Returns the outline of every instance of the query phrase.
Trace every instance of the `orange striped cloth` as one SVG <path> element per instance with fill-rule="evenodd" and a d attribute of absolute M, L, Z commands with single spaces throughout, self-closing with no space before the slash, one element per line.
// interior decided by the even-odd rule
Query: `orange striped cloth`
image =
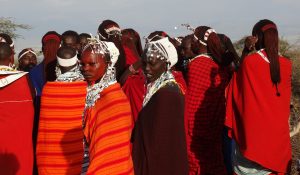
<path fill-rule="evenodd" d="M 130 142 L 131 132 L 133 123 L 132 120 L 130 105 L 128 100 L 124 93 L 121 89 L 119 84 L 115 83 L 105 89 L 100 93 L 100 97 L 93 107 L 87 109 L 85 113 L 85 127 L 84 132 L 89 148 L 89 158 L 90 160 L 87 174 L 92 175 L 122 175 L 128 175 L 133 174 L 133 167 L 131 155 Z"/>
<path fill-rule="evenodd" d="M 86 91 L 87 83 L 79 80 L 78 82 L 49 82 L 44 86 L 41 99 L 41 108 L 38 133 L 37 146 L 36 152 L 39 175 L 51 174 L 52 175 L 58 174 L 71 175 L 77 175 L 81 173 L 81 166 L 83 155 L 83 143 L 82 120 L 82 116 L 85 103 Z"/>

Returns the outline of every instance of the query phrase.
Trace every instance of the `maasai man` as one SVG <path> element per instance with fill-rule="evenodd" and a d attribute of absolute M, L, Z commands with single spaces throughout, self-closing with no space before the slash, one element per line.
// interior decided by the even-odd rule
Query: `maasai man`
<path fill-rule="evenodd" d="M 143 107 L 136 122 L 133 134 L 133 157 L 135 174 L 140 175 L 172 175 L 177 174 L 184 175 L 188 175 L 188 165 L 186 147 L 186 142 L 184 128 L 184 98 L 183 93 L 172 74 L 170 69 L 178 61 L 177 52 L 174 46 L 167 37 L 162 39 L 154 40 L 147 43 L 145 49 L 143 59 L 143 70 L 147 80 L 147 91 L 143 103 Z"/>
<path fill-rule="evenodd" d="M 31 69 L 37 65 L 37 56 L 34 50 L 30 48 L 25 48 L 27 49 L 24 49 L 19 53 L 18 58 L 19 65 L 18 66 L 18 70 L 29 72 Z"/>
<path fill-rule="evenodd" d="M 133 174 L 133 167 L 130 149 L 131 151 L 130 139 L 133 122 L 132 119 L 130 105 L 125 94 L 121 89 L 120 85 L 116 82 L 114 65 L 117 61 L 119 54 L 117 47 L 111 42 L 106 42 L 93 38 L 88 43 L 83 50 L 81 61 L 81 70 L 88 84 L 85 109 L 84 110 L 83 120 L 84 144 L 84 161 L 82 170 L 82 174 L 88 174 L 92 175 L 96 174 L 107 175 L 128 174 Z"/>
<path fill-rule="evenodd" d="M 14 46 L 14 42 L 11 37 L 7 34 L 3 33 L 0 33 L 0 42 L 4 42 L 9 44 L 9 45 L 15 54 Z"/>
<path fill-rule="evenodd" d="M 179 56 L 182 61 L 181 70 L 185 79 L 186 80 L 187 80 L 186 76 L 187 72 L 187 67 L 190 60 L 196 56 L 196 55 L 193 51 L 191 46 L 194 38 L 193 35 L 193 34 L 185 36 L 183 39 L 182 39 L 179 51 Z"/>
<path fill-rule="evenodd" d="M 33 95 L 33 91 L 29 84 L 29 80 L 27 76 L 27 72 L 17 71 L 10 66 L 14 64 L 14 56 L 13 51 L 8 43 L 0 42 L 0 133 L 0 174 L 7 174 L 22 175 L 27 174 L 31 175 L 33 172 L 33 154 L 32 133 L 34 116 Z"/>
<path fill-rule="evenodd" d="M 144 89 L 145 79 L 141 69 L 141 62 L 142 48 L 140 39 L 139 35 L 135 30 L 131 29 L 125 29 L 123 30 L 122 31 L 122 45 L 124 49 L 126 56 L 126 70 L 123 74 L 120 80 L 121 85 L 122 83 L 122 88 L 129 100 L 131 105 L 132 113 L 135 122 L 137 120 L 138 114 L 142 107 L 144 92 L 145 94 L 145 87 Z"/>
<path fill-rule="evenodd" d="M 225 89 L 228 84 L 230 76 L 228 69 L 224 68 L 225 63 L 229 64 L 232 61 L 226 61 L 225 56 L 225 51 L 221 46 L 220 40 L 214 29 L 206 26 L 201 26 L 196 28 L 192 45 L 193 52 L 198 54 L 195 58 L 191 59 L 188 66 L 187 81 L 188 88 L 185 101 L 185 119 L 187 131 L 187 135 L 190 175 L 209 174 L 226 174 L 226 170 L 224 165 L 224 161 L 222 151 L 222 134 L 224 125 L 225 113 Z"/>
<path fill-rule="evenodd" d="M 125 67 L 126 61 L 126 56 L 124 50 L 122 46 L 122 37 L 121 30 L 118 24 L 115 22 L 111 20 L 105 20 L 99 25 L 98 30 L 98 35 L 100 39 L 100 40 L 105 41 L 113 42 L 118 49 L 120 54 L 117 62 L 115 66 L 116 72 L 116 77 L 118 82 L 119 82 L 122 75 L 126 69 Z"/>
<path fill-rule="evenodd" d="M 239 175 L 252 174 L 286 174 L 289 169 L 291 161 L 291 148 L 289 132 L 290 96 L 291 98 L 291 60 L 278 55 L 278 31 L 274 22 L 265 19 L 260 21 L 254 25 L 252 32 L 252 36 L 258 38 L 255 44 L 256 52 L 245 57 L 239 69 L 234 75 L 229 87 L 229 91 L 227 103 L 227 118 L 226 122 L 228 126 L 232 128 L 233 133 L 233 137 L 236 143 L 233 152 L 233 158 L 234 172 Z"/>
<path fill-rule="evenodd" d="M 236 52 L 232 43 L 229 37 L 224 34 L 217 34 L 220 39 L 222 47 L 225 51 L 227 53 L 227 57 L 229 57 L 233 58 L 228 60 L 233 60 L 228 68 L 229 72 L 232 77 L 232 73 L 238 69 L 239 65 L 240 58 Z M 228 132 L 228 128 L 225 126 L 223 130 L 223 152 L 225 165 L 227 170 L 228 174 L 232 174 L 233 173 L 232 164 L 232 155 L 231 157 L 232 149 L 232 138 L 230 138 Z M 226 94 L 227 90 L 225 90 L 225 97 L 226 99 Z"/>
<path fill-rule="evenodd" d="M 57 60 L 58 64 L 56 70 L 56 74 L 57 78 L 55 82 L 47 82 L 43 89 L 41 100 L 41 107 L 39 125 L 37 144 L 37 163 L 39 175 L 47 175 L 60 174 L 77 175 L 81 173 L 82 155 L 83 155 L 82 144 L 83 135 L 82 130 L 82 112 L 84 108 L 87 83 L 83 81 L 83 77 L 79 69 L 79 63 L 77 57 L 77 53 L 74 48 L 67 46 L 63 46 L 57 50 Z"/>
<path fill-rule="evenodd" d="M 88 42 L 88 38 L 91 38 L 91 35 L 86 33 L 81 33 L 79 36 L 79 48 L 78 52 L 79 58 L 80 60 L 81 53 L 83 49 Z"/>
<path fill-rule="evenodd" d="M 69 30 L 62 33 L 61 38 L 62 38 L 61 45 L 64 46 L 68 46 L 73 48 L 77 50 L 78 52 L 80 48 L 79 40 L 79 36 L 78 33 L 72 30 Z"/>
<path fill-rule="evenodd" d="M 227 57 L 231 57 L 232 59 L 228 59 L 228 61 L 229 61 L 233 60 L 232 61 L 230 64 L 230 68 L 231 66 L 232 71 L 236 71 L 239 67 L 241 58 L 240 60 L 240 58 L 236 51 L 230 38 L 224 34 L 218 34 L 218 36 L 220 39 L 222 47 L 225 50 Z M 227 62 L 226 64 L 228 64 Z"/>
<path fill-rule="evenodd" d="M 35 120 L 34 125 L 33 134 L 34 146 L 36 142 L 36 141 L 40 112 L 40 99 L 42 92 L 43 87 L 47 80 L 48 81 L 53 81 L 56 79 L 55 70 L 57 62 L 56 61 L 56 54 L 58 47 L 59 49 L 60 41 L 60 36 L 57 32 L 53 31 L 49 31 L 43 36 L 42 41 L 42 49 L 44 56 L 44 57 L 43 61 L 32 69 L 30 70 L 29 75 L 31 81 L 36 93 L 36 96 L 34 100 L 35 114 Z M 37 171 L 37 169 L 34 170 Z"/>
<path fill-rule="evenodd" d="M 43 70 L 45 81 L 55 81 L 57 77 L 56 78 L 55 68 L 56 70 L 57 60 L 56 55 L 57 51 L 60 46 L 60 42 L 61 42 L 60 36 L 57 32 L 53 31 L 49 31 L 43 36 L 42 41 L 42 49 L 44 57 L 44 59 L 42 63 L 44 71 Z"/>

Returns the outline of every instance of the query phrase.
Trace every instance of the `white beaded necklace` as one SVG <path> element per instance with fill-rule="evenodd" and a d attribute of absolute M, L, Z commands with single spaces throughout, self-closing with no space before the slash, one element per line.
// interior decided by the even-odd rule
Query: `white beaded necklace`
<path fill-rule="evenodd" d="M 143 107 L 147 104 L 153 95 L 161 88 L 167 84 L 171 82 L 177 83 L 176 82 L 174 78 L 174 77 L 170 71 L 166 71 L 156 80 L 154 82 L 150 83 L 147 85 L 147 89 L 145 97 L 143 103 Z"/>

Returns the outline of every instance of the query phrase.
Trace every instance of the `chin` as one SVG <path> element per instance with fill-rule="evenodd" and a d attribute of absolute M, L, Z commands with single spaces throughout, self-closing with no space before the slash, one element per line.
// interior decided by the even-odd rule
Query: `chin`
<path fill-rule="evenodd" d="M 150 79 L 145 79 L 147 80 L 147 84 L 154 82 L 157 78 L 148 78 Z"/>

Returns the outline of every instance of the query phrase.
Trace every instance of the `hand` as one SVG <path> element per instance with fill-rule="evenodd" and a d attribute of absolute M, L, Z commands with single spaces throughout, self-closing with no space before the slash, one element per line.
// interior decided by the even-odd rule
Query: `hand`
<path fill-rule="evenodd" d="M 246 49 L 251 52 L 252 51 L 256 50 L 255 49 L 255 44 L 258 40 L 258 38 L 254 36 L 248 36 L 247 38 L 246 36 L 245 43 L 245 47 L 244 45 L 245 49 Z"/>

